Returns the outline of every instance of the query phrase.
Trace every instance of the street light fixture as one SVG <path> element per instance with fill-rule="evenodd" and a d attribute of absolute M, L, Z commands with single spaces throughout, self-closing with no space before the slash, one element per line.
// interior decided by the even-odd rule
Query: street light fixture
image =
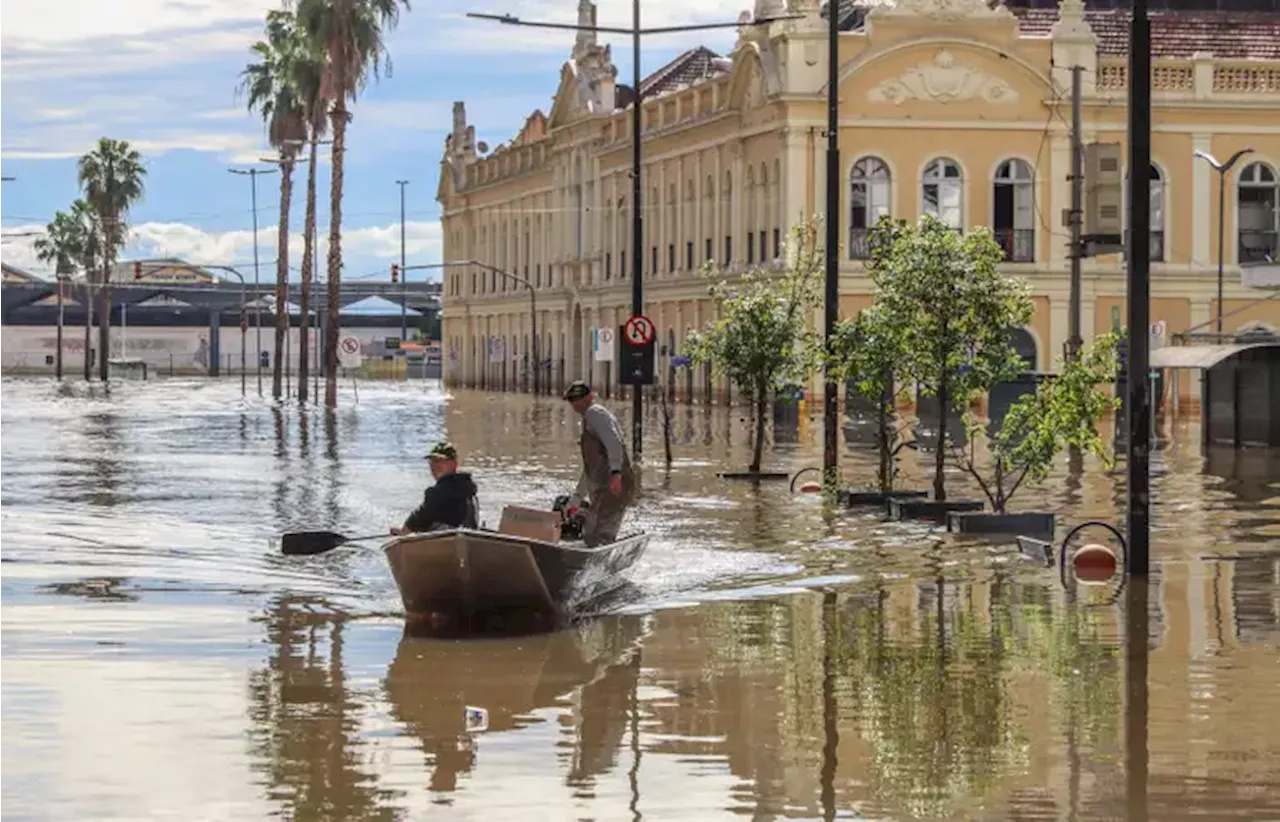
<path fill-rule="evenodd" d="M 402 278 L 409 270 L 431 270 L 451 267 L 474 266 L 507 278 L 527 288 L 529 293 L 531 310 L 532 359 L 534 364 L 533 373 L 533 392 L 536 397 L 540 392 L 540 382 L 541 365 L 537 315 L 536 288 L 525 278 L 508 272 L 502 269 L 474 260 L 461 260 L 438 263 L 409 266 L 401 266 Z"/>
<path fill-rule="evenodd" d="M 278 169 L 266 169 L 250 168 L 246 170 L 230 168 L 229 173 L 249 176 L 251 180 L 251 202 L 253 226 L 254 247 L 253 251 L 254 261 L 255 301 L 254 319 L 256 330 L 256 357 L 258 392 L 262 396 L 262 372 L 261 355 L 262 349 L 260 304 L 261 300 L 257 218 L 256 195 L 256 177 L 260 175 L 267 175 L 276 173 Z"/>
<path fill-rule="evenodd" d="M 642 281 L 643 263 L 641 155 L 643 93 L 641 88 L 640 45 L 642 35 L 675 33 L 766 25 L 775 21 L 802 18 L 803 14 L 793 14 L 732 22 L 641 28 L 640 0 L 632 0 L 632 26 L 628 28 L 533 21 L 526 21 L 509 14 L 467 13 L 470 18 L 491 20 L 503 24 L 538 28 L 624 35 L 632 37 L 633 64 L 632 143 L 631 196 L 632 238 L 631 260 L 632 274 L 632 316 L 643 315 L 643 298 Z M 642 415 L 642 385 L 632 385 L 632 426 L 633 456 L 638 463 L 641 459 L 643 426 Z M 501 272 L 510 278 L 515 276 Z"/>
<path fill-rule="evenodd" d="M 1217 300 L 1216 323 L 1217 334 L 1221 336 L 1224 332 L 1223 320 L 1224 316 L 1223 300 L 1224 296 L 1224 253 L 1226 178 L 1232 167 L 1243 157 L 1255 151 L 1252 147 L 1246 147 L 1234 153 L 1224 162 L 1219 162 L 1211 153 L 1198 149 L 1194 151 L 1194 155 L 1203 159 L 1219 174 L 1219 194 L 1217 276 Z"/>

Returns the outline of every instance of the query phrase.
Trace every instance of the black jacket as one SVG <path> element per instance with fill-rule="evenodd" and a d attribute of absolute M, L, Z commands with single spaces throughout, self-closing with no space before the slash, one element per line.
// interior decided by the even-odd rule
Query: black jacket
<path fill-rule="evenodd" d="M 422 532 L 441 527 L 478 528 L 478 512 L 477 487 L 469 473 L 459 472 L 443 476 L 433 486 L 426 489 L 422 503 L 409 515 L 404 524 L 405 529 L 414 532 Z"/>

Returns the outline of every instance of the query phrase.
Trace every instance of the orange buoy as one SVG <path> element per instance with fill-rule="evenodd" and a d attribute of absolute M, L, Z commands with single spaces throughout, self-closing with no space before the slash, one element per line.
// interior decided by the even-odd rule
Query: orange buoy
<path fill-rule="evenodd" d="M 1071 559 L 1076 578 L 1083 582 L 1100 583 L 1108 581 L 1115 575 L 1118 565 L 1117 558 L 1114 552 L 1106 546 L 1092 542 L 1080 548 L 1073 554 Z"/>
<path fill-rule="evenodd" d="M 822 488 L 821 484 L 815 481 L 808 481 L 801 484 L 799 488 L 800 493 L 805 493 L 812 494 L 821 492 Z"/>

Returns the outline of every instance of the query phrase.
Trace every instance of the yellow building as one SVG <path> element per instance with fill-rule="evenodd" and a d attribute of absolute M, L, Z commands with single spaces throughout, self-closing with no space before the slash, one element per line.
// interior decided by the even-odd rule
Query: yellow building
<path fill-rule="evenodd" d="M 841 6 L 840 69 L 841 311 L 845 316 L 871 301 L 864 263 L 866 229 L 880 213 L 911 220 L 929 212 L 962 229 L 988 225 L 1007 250 L 1007 270 L 1031 281 L 1036 313 L 1024 336 L 1040 369 L 1049 369 L 1063 349 L 1068 329 L 1068 233 L 1062 217 L 1069 204 L 1070 66 L 1084 66 L 1084 142 L 1126 142 L 1128 9 L 1085 9 L 1078 0 L 1063 0 L 1061 8 L 990 8 L 984 0 L 897 0 L 897 5 Z M 732 53 L 723 58 L 703 47 L 685 53 L 643 80 L 644 305 L 669 353 L 714 315 L 699 268 L 711 259 L 731 274 L 776 258 L 791 224 L 824 210 L 827 46 L 825 21 L 815 0 L 756 0 L 755 17 L 798 12 L 803 18 L 741 29 Z M 576 378 L 615 379 L 609 364 L 592 356 L 593 328 L 616 328 L 630 315 L 630 88 L 618 83 L 609 48 L 580 32 L 561 73 L 551 112 L 534 112 L 514 140 L 488 151 L 455 103 L 453 132 L 446 140 L 440 182 L 445 260 L 476 260 L 525 278 L 536 293 L 540 356 L 551 361 L 555 384 Z M 1209 326 L 1217 311 L 1218 179 L 1198 150 L 1223 158 L 1242 148 L 1254 149 L 1229 172 L 1225 207 L 1225 328 L 1280 327 L 1280 301 L 1242 282 L 1240 263 L 1276 257 L 1280 227 L 1280 11 L 1263 12 L 1153 12 L 1152 321 L 1165 321 L 1169 335 Z M 532 348 L 530 290 L 491 272 L 462 266 L 445 271 L 443 316 L 447 380 L 452 384 L 515 387 Z M 1082 325 L 1086 340 L 1124 318 L 1125 261 L 1115 254 L 1084 263 Z M 681 393 L 707 391 L 710 379 L 679 379 Z M 595 20 L 595 7 L 581 0 L 579 20 Z"/>

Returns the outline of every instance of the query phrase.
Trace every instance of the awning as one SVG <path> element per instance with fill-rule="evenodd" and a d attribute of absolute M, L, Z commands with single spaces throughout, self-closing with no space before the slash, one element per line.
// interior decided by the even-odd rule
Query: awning
<path fill-rule="evenodd" d="M 1261 342 L 1257 343 L 1190 346 L 1172 346 L 1153 349 L 1150 353 L 1149 361 L 1152 368 L 1178 368 L 1206 370 L 1223 361 L 1245 350 L 1262 347 L 1275 347 L 1280 348 L 1280 344 L 1273 342 Z"/>

